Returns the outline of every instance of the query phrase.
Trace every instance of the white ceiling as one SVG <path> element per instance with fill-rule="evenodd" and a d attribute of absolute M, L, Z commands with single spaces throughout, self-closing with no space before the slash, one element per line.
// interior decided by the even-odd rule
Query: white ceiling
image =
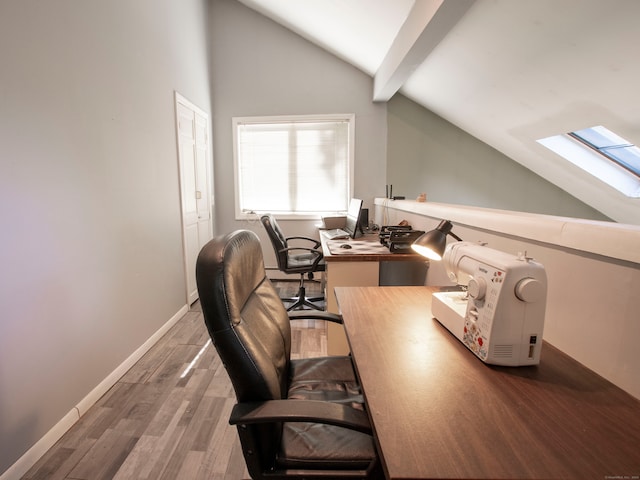
<path fill-rule="evenodd" d="M 640 201 L 626 197 L 537 144 L 536 139 L 597 125 L 604 125 L 633 143 L 640 144 L 640 104 L 638 92 L 640 69 L 637 53 L 640 43 L 640 0 L 387 0 L 239 0 L 244 4 L 281 24 L 360 69 L 373 77 L 376 100 L 389 98 L 396 90 L 461 128 L 615 220 L 624 223 L 640 224 Z"/>

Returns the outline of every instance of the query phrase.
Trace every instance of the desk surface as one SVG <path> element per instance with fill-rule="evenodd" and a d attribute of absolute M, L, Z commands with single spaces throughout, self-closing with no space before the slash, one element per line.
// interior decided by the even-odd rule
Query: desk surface
<path fill-rule="evenodd" d="M 640 402 L 548 344 L 544 344 L 540 365 L 529 367 L 498 367 L 485 365 L 433 318 L 430 311 L 432 287 L 337 287 L 336 293 L 357 372 L 360 379 L 387 477 L 393 479 L 458 478 L 565 478 L 576 479 L 637 478 L 640 474 Z"/>
<path fill-rule="evenodd" d="M 404 261 L 408 260 L 425 261 L 423 257 L 411 251 L 407 253 L 391 253 L 388 247 L 381 244 L 377 233 L 369 233 L 355 239 L 342 239 L 330 240 L 320 230 L 320 238 L 325 262 L 334 262 L 338 261 L 342 262 L 371 261 Z M 351 245 L 350 249 L 340 248 L 345 244 Z"/>

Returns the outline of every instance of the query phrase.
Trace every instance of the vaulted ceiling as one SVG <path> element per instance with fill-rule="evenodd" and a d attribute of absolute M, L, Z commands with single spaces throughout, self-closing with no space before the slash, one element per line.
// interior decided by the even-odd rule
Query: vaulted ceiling
<path fill-rule="evenodd" d="M 602 124 L 635 144 L 640 144 L 640 62 L 636 59 L 640 38 L 640 2 L 635 0 L 276 0 L 239 0 L 244 4 L 288 28 L 375 78 L 372 101 L 385 101 L 399 92 L 493 147 L 618 222 L 640 224 L 640 200 L 628 198 L 537 144 L 537 139 Z"/>

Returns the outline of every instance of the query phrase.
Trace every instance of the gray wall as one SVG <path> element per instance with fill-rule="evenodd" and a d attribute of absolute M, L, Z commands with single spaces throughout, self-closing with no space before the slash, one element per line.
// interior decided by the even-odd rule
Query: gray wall
<path fill-rule="evenodd" d="M 0 333 L 0 475 L 133 352 L 186 304 L 183 264 L 174 102 L 175 89 L 205 110 L 210 110 L 206 0 L 71 1 L 1 0 L 0 5 Z"/>
<path fill-rule="evenodd" d="M 405 195 L 407 199 L 414 199 L 422 192 L 426 193 L 429 201 L 520 211 L 599 220 L 610 220 L 604 215 L 472 136 L 433 113 L 401 95 L 395 95 L 388 104 L 388 145 L 387 178 L 389 184 L 393 184 L 394 195 Z"/>
<path fill-rule="evenodd" d="M 334 113 L 356 113 L 355 152 L 355 196 L 362 198 L 366 206 L 373 207 L 373 198 L 384 194 L 386 170 L 386 105 L 372 103 L 372 79 L 360 71 L 234 0 L 214 0 L 211 19 L 213 68 L 212 73 L 213 118 L 215 167 L 214 176 L 216 196 L 216 232 L 223 233 L 240 228 L 251 228 L 266 241 L 262 227 L 256 222 L 236 221 L 234 211 L 234 184 L 232 130 L 232 116 Z M 300 234 L 317 235 L 312 221 L 286 221 L 281 224 L 288 235 Z M 274 264 L 270 247 L 265 250 L 267 264 Z"/>
<path fill-rule="evenodd" d="M 363 198 L 366 206 L 372 209 L 374 196 L 384 196 L 386 184 L 394 184 L 394 194 L 415 198 L 420 192 L 426 192 L 429 200 L 588 218 L 605 219 L 602 215 L 485 144 L 401 95 L 397 95 L 387 104 L 373 104 L 372 99 L 372 78 L 268 19 L 233 0 L 213 0 L 211 14 L 212 55 L 213 63 L 211 82 L 213 102 L 215 208 L 216 234 L 243 228 L 254 230 L 265 243 L 265 258 L 268 266 L 275 266 L 275 260 L 259 221 L 236 221 L 234 211 L 234 180 L 231 118 L 236 116 L 329 113 L 356 113 L 356 131 L 355 196 Z M 315 221 L 282 221 L 282 227 L 288 235 L 316 236 Z"/>

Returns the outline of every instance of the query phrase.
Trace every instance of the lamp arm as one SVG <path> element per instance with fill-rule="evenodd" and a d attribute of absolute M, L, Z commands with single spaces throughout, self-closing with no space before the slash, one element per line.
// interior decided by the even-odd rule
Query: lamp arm
<path fill-rule="evenodd" d="M 453 233 L 451 232 L 449 232 L 447 233 L 455 239 L 459 241 L 462 241 L 462 239 Z"/>

